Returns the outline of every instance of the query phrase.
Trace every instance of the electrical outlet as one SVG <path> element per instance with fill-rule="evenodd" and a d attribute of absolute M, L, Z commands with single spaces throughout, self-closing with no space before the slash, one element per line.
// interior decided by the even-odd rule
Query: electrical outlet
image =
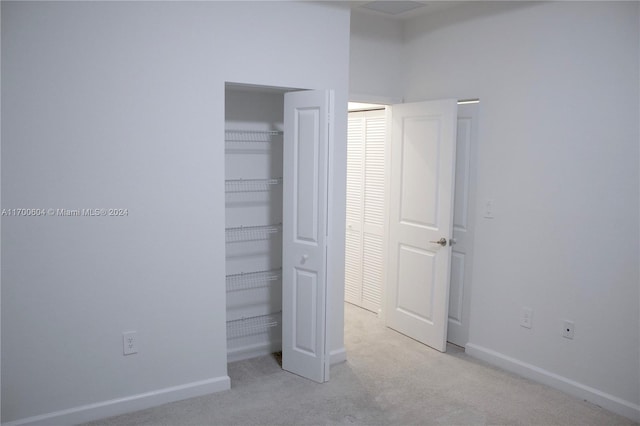
<path fill-rule="evenodd" d="M 520 321 L 520 326 L 522 327 L 531 329 L 532 327 L 532 321 L 533 311 L 532 309 L 527 307 L 523 307 L 522 310 Z"/>
<path fill-rule="evenodd" d="M 123 332 L 123 355 L 127 355 L 136 354 L 138 351 L 137 333 L 134 331 L 129 332 Z"/>
<path fill-rule="evenodd" d="M 574 337 L 574 333 L 575 325 L 573 321 L 568 320 L 564 320 L 563 323 L 562 336 L 568 339 L 573 339 Z"/>

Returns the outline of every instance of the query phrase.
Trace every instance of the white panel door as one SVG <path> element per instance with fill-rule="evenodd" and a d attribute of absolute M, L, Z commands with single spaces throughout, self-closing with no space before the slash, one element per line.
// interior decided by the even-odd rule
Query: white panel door
<path fill-rule="evenodd" d="M 282 312 L 283 332 L 282 353 L 283 369 L 318 382 L 328 381 L 328 373 L 325 369 L 326 238 L 327 228 L 327 169 L 329 138 L 330 91 L 302 91 L 285 94 L 283 168 L 283 308 Z"/>
<path fill-rule="evenodd" d="M 390 201 L 388 293 L 386 318 L 388 326 L 442 352 L 446 351 L 447 320 L 451 250 L 449 242 L 453 232 L 453 204 L 457 100 L 436 101 L 394 105 L 392 109 L 392 131 Z M 445 241 L 442 246 L 436 241 Z"/>
<path fill-rule="evenodd" d="M 456 168 L 453 235 L 455 243 L 452 248 L 448 325 L 447 340 L 461 347 L 465 347 L 468 341 L 471 280 L 472 275 L 473 241 L 475 223 L 474 219 L 475 193 L 475 169 L 477 149 L 478 104 L 458 105 L 456 161 Z"/>

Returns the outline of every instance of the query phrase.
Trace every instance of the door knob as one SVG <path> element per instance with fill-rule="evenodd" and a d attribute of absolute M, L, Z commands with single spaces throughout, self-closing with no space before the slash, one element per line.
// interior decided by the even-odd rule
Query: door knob
<path fill-rule="evenodd" d="M 308 256 L 309 255 L 306 254 L 302 255 L 301 259 L 301 263 L 303 264 L 308 260 Z"/>
<path fill-rule="evenodd" d="M 440 244 L 441 246 L 445 247 L 447 244 L 447 239 L 443 237 L 436 241 L 430 241 L 430 243 Z"/>

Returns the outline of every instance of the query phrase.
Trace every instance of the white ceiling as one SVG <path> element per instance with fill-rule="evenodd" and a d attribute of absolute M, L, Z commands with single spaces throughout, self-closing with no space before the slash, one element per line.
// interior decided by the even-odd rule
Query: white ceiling
<path fill-rule="evenodd" d="M 452 0 L 436 1 L 428 1 L 380 0 L 362 0 L 360 1 L 350 1 L 351 9 L 355 11 L 387 17 L 400 20 L 405 20 L 417 16 L 431 13 L 463 4 L 465 2 Z"/>
<path fill-rule="evenodd" d="M 427 7 L 427 4 L 417 1 L 389 1 L 380 0 L 376 1 L 372 1 L 359 6 L 362 8 L 378 12 L 395 16 L 400 16 L 413 10 Z"/>

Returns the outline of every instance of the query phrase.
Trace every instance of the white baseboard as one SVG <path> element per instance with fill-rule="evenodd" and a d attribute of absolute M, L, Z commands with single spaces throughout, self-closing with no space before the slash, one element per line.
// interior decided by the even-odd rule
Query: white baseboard
<path fill-rule="evenodd" d="M 215 378 L 131 396 L 78 407 L 3 423 L 2 426 L 8 426 L 27 425 L 31 426 L 40 425 L 73 425 L 149 408 L 172 402 L 230 389 L 230 380 L 228 376 L 221 376 Z"/>
<path fill-rule="evenodd" d="M 331 351 L 330 354 L 330 365 L 335 365 L 346 361 L 347 359 L 346 349 L 343 347 L 339 349 Z"/>
<path fill-rule="evenodd" d="M 277 342 L 263 343 L 243 347 L 231 350 L 228 351 L 227 358 L 227 362 L 233 362 L 274 353 L 282 350 L 282 343 L 278 340 Z M 347 361 L 346 351 L 344 347 L 330 352 L 330 365 L 335 365 Z"/>
<path fill-rule="evenodd" d="M 622 399 L 538 367 L 472 343 L 468 343 L 465 348 L 465 352 L 471 356 L 522 376 L 560 390 L 574 396 L 588 401 L 613 412 L 629 418 L 640 423 L 640 405 Z"/>
<path fill-rule="evenodd" d="M 271 354 L 282 350 L 282 341 L 271 341 L 269 342 L 264 342 L 233 349 L 229 350 L 227 354 L 227 362 L 229 363 Z"/>

